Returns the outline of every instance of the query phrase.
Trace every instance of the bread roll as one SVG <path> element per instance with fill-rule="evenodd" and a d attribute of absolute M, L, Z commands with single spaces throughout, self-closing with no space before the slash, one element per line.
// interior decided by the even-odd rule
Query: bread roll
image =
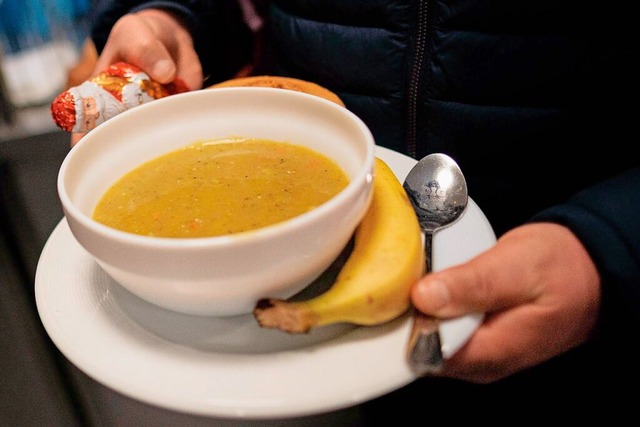
<path fill-rule="evenodd" d="M 209 86 L 209 88 L 215 88 L 241 86 L 255 86 L 279 88 L 293 90 L 319 96 L 335 103 L 345 108 L 344 103 L 336 94 L 321 86 L 312 82 L 299 79 L 277 76 L 261 75 L 259 76 L 253 76 L 237 78 L 225 81 Z"/>

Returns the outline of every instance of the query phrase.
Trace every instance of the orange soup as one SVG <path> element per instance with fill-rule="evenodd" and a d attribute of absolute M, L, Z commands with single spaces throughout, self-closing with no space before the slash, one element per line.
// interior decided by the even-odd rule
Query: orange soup
<path fill-rule="evenodd" d="M 154 159 L 136 168 L 117 181 L 101 198 L 93 214 L 94 219 L 113 228 L 142 235 L 179 238 L 217 236 L 257 229 L 295 217 L 319 206 L 334 196 L 347 186 L 348 178 L 344 171 L 332 160 L 320 153 L 305 147 L 288 143 L 261 139 L 227 139 L 197 142 Z"/>

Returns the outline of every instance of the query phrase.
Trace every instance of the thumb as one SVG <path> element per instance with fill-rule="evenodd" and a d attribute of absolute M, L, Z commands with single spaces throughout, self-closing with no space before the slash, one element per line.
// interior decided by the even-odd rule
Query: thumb
<path fill-rule="evenodd" d="M 459 267 L 451 268 L 440 272 L 428 274 L 419 280 L 412 289 L 411 297 L 414 306 L 423 313 L 443 318 L 454 317 L 474 312 L 486 311 L 487 299 L 486 292 L 479 291 L 478 280 L 469 272 L 472 266 L 466 265 Z"/>
<path fill-rule="evenodd" d="M 177 67 L 173 60 L 168 56 L 160 58 L 154 61 L 155 58 L 153 58 L 149 61 L 151 65 L 142 69 L 148 70 L 149 77 L 154 80 L 160 83 L 165 84 L 170 82 L 174 80 L 176 76 Z"/>
<path fill-rule="evenodd" d="M 536 299 L 542 290 L 536 277 L 536 273 L 527 266 L 542 265 L 543 261 L 535 258 L 537 251 L 530 246 L 532 240 L 527 237 L 517 236 L 513 233 L 510 237 L 499 240 L 495 245 L 468 261 L 459 265 L 428 274 L 420 279 L 412 289 L 411 297 L 414 305 L 420 311 L 438 317 L 455 317 L 471 313 L 495 311 Z"/>
<path fill-rule="evenodd" d="M 85 133 L 76 132 L 72 132 L 70 138 L 70 147 L 72 147 L 74 146 L 84 137 Z"/>

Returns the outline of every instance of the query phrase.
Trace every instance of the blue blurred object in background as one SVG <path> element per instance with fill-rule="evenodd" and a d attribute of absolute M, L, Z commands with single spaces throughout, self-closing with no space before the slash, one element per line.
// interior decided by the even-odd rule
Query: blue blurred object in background
<path fill-rule="evenodd" d="M 48 26 L 39 0 L 0 0 L 0 29 L 2 30 L 4 54 L 8 56 L 21 50 L 40 44 L 48 39 Z"/>
<path fill-rule="evenodd" d="M 4 76 L 8 98 L 18 107 L 44 104 L 51 101 L 64 87 L 67 72 L 77 61 L 84 41 L 88 34 L 88 24 L 86 19 L 91 5 L 91 0 L 0 0 L 0 53 L 2 57 L 0 70 Z"/>
<path fill-rule="evenodd" d="M 8 55 L 23 50 L 29 49 L 50 41 L 60 36 L 61 31 L 70 39 L 76 38 L 74 33 L 84 28 L 77 28 L 84 26 L 83 17 L 87 15 L 89 8 L 89 0 L 0 0 L 0 31 L 4 39 L 4 54 Z"/>

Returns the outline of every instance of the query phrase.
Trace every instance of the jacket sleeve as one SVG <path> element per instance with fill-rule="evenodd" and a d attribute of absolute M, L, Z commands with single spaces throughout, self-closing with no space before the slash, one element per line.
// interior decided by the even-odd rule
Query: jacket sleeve
<path fill-rule="evenodd" d="M 162 1 L 113 0 L 105 3 L 97 13 L 91 27 L 91 37 L 99 53 L 103 50 L 112 27 L 120 17 L 126 14 L 149 8 L 156 8 L 169 10 L 180 15 L 186 24 L 193 37 L 195 48 L 201 62 L 205 78 L 204 86 L 233 77 L 238 70 L 252 61 L 254 35 L 243 19 L 242 11 L 237 0 L 220 0 L 200 1 L 194 0 Z"/>
<path fill-rule="evenodd" d="M 531 221 L 548 221 L 563 224 L 572 230 L 586 248 L 596 265 L 601 277 L 602 299 L 598 339 L 606 338 L 608 348 L 618 350 L 627 345 L 629 350 L 640 348 L 640 267 L 640 168 L 636 168 L 584 190 L 570 198 L 565 204 L 549 208 L 535 216 Z"/>

